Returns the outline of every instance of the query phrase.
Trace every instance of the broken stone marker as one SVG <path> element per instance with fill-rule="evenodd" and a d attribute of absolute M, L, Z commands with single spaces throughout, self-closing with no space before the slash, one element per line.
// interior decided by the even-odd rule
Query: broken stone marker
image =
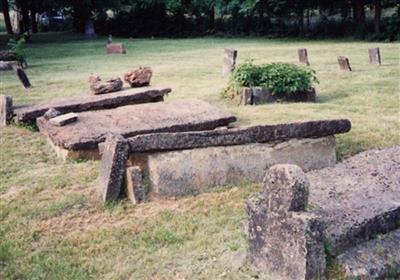
<path fill-rule="evenodd" d="M 121 79 L 119 78 L 115 78 L 108 80 L 105 82 L 98 81 L 93 83 L 91 83 L 90 88 L 92 94 L 96 95 L 103 94 L 120 91 L 123 87 L 123 83 Z"/>
<path fill-rule="evenodd" d="M 223 63 L 222 76 L 225 77 L 229 76 L 234 70 L 236 65 L 237 51 L 238 50 L 232 49 L 224 49 L 224 56 Z"/>
<path fill-rule="evenodd" d="M 298 50 L 299 62 L 307 66 L 310 66 L 309 59 L 308 61 L 308 56 L 307 49 L 303 48 L 299 49 Z"/>
<path fill-rule="evenodd" d="M 25 88 L 30 88 L 31 86 L 31 84 L 25 72 L 21 67 L 17 67 L 16 69 L 15 67 L 16 74 L 19 79 Z"/>
<path fill-rule="evenodd" d="M 323 224 L 316 219 L 314 215 L 306 212 L 306 208 L 308 204 L 309 184 L 307 177 L 297 165 L 284 165 L 275 165 L 268 170 L 264 179 L 264 186 L 262 192 L 252 196 L 247 204 L 247 211 L 249 218 L 249 236 L 250 240 L 249 251 L 249 261 L 259 269 L 268 274 L 272 273 L 284 279 L 298 280 L 311 279 L 325 279 L 325 254 L 323 242 Z"/>
<path fill-rule="evenodd" d="M 124 75 L 124 80 L 132 87 L 139 87 L 148 86 L 150 83 L 152 75 L 152 69 L 149 67 L 140 67 L 137 69 L 135 69 L 128 72 Z"/>
<path fill-rule="evenodd" d="M 103 202 L 107 202 L 112 201 L 117 199 L 120 194 L 124 175 L 126 162 L 128 154 L 128 146 L 122 136 L 109 136 L 103 146 L 103 150 L 100 164 L 99 179 L 99 187 L 102 197 Z"/>
<path fill-rule="evenodd" d="M 106 47 L 107 54 L 126 54 L 126 50 L 123 44 L 121 43 L 110 43 L 112 44 L 107 44 Z"/>
<path fill-rule="evenodd" d="M 338 62 L 341 70 L 350 71 L 352 71 L 352 69 L 350 65 L 349 60 L 347 57 L 343 56 L 338 56 Z"/>
<path fill-rule="evenodd" d="M 49 120 L 50 124 L 58 126 L 64 126 L 71 123 L 76 122 L 78 118 L 78 115 L 75 113 L 69 113 L 62 115 L 52 118 Z"/>
<path fill-rule="evenodd" d="M 370 48 L 372 49 L 368 49 L 369 55 L 370 64 L 379 65 L 381 65 L 381 61 L 380 50 L 379 48 Z"/>
<path fill-rule="evenodd" d="M 61 115 L 61 112 L 60 112 L 53 108 L 51 108 L 42 116 L 47 120 L 48 120 L 52 118 L 54 118 Z"/>
<path fill-rule="evenodd" d="M 131 167 L 127 168 L 126 173 L 126 180 L 125 178 L 126 185 L 126 189 L 127 195 L 130 200 L 133 204 L 136 204 L 145 201 L 146 197 L 144 184 L 140 167 L 136 166 Z"/>
<path fill-rule="evenodd" d="M 12 120 L 13 112 L 13 104 L 12 97 L 7 95 L 0 95 L 0 127 L 2 126 L 6 126 Z"/>

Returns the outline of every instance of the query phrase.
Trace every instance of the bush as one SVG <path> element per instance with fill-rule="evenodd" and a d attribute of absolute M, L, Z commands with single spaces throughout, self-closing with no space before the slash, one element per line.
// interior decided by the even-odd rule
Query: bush
<path fill-rule="evenodd" d="M 25 51 L 24 50 L 25 44 L 25 40 L 22 36 L 20 39 L 10 39 L 8 43 L 9 48 L 16 54 L 16 60 L 22 63 L 23 62 L 25 61 L 26 57 Z"/>
<path fill-rule="evenodd" d="M 270 89 L 272 94 L 285 95 L 291 94 L 297 92 L 305 92 L 311 88 L 314 83 L 318 83 L 318 79 L 316 78 L 314 70 L 292 64 L 284 63 L 274 63 L 262 65 L 255 65 L 250 61 L 248 61 L 243 64 L 239 65 L 231 75 L 228 86 L 223 93 L 224 96 L 233 96 L 240 93 L 243 87 L 253 87 L 258 86 Z"/>

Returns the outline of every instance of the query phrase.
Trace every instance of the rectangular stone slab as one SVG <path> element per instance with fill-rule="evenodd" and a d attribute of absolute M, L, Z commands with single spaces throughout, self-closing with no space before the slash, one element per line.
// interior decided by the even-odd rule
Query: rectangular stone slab
<path fill-rule="evenodd" d="M 190 99 L 173 101 L 124 106 L 110 110 L 105 110 L 85 112 L 78 113 L 78 121 L 65 127 L 59 127 L 51 125 L 46 119 L 42 117 L 37 119 L 37 124 L 41 132 L 48 136 L 54 145 L 71 150 L 80 150 L 97 149 L 97 145 L 105 140 L 108 133 L 119 134 L 125 137 L 130 137 L 142 134 L 158 132 L 179 132 L 197 130 L 208 130 L 227 125 L 237 119 L 230 114 L 223 112 L 217 107 L 200 100 Z"/>
<path fill-rule="evenodd" d="M 351 128 L 351 124 L 349 120 L 343 119 L 333 120 L 314 121 L 272 125 L 264 125 L 239 128 L 192 132 L 174 133 L 158 133 L 139 135 L 128 139 L 131 153 L 136 152 L 147 152 L 169 150 L 176 150 L 197 148 L 213 146 L 224 146 L 281 141 L 287 140 L 293 138 L 312 138 L 323 137 L 348 132 Z"/>
<path fill-rule="evenodd" d="M 118 92 L 96 96 L 87 94 L 83 95 L 63 98 L 48 101 L 27 107 L 19 108 L 14 110 L 17 122 L 34 122 L 37 118 L 42 116 L 48 109 L 53 108 L 63 113 L 89 111 L 113 108 L 127 105 L 136 104 L 159 101 L 163 101 L 163 96 L 171 92 L 171 88 L 157 87 L 146 87 L 148 88 L 132 89 L 126 89 Z"/>
<path fill-rule="evenodd" d="M 378 234 L 385 233 L 399 227 L 400 215 L 400 145 L 380 151 L 376 150 L 361 153 L 333 167 L 307 173 L 310 183 L 309 207 L 327 226 L 325 233 L 330 244 L 332 254 L 337 255 L 342 253 L 349 248 L 373 238 Z"/>

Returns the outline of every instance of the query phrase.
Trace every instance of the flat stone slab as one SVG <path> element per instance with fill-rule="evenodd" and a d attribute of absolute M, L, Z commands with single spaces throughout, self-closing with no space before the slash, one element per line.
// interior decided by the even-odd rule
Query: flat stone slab
<path fill-rule="evenodd" d="M 386 279 L 397 279 L 400 275 L 400 229 L 394 231 L 379 237 L 376 239 L 363 243 L 338 256 L 338 262 L 345 272 L 345 276 L 349 279 L 383 279 L 387 277 Z"/>
<path fill-rule="evenodd" d="M 320 217 L 326 224 L 325 234 L 328 239 L 332 255 L 339 255 L 349 248 L 373 238 L 377 234 L 385 233 L 399 227 L 400 215 L 400 145 L 382 150 L 373 150 L 361 153 L 335 166 L 307 173 L 310 183 L 310 196 L 309 203 L 311 211 Z"/>
<path fill-rule="evenodd" d="M 349 120 L 343 119 L 331 120 L 314 121 L 272 125 L 263 125 L 238 128 L 214 130 L 210 131 L 182 132 L 184 133 L 155 133 L 136 136 L 128 139 L 131 152 L 147 152 L 171 150 L 177 150 L 208 147 L 213 146 L 226 146 L 283 141 L 295 138 L 316 138 L 348 132 L 351 128 L 351 124 Z"/>
<path fill-rule="evenodd" d="M 55 109 L 63 114 L 71 112 L 79 112 L 95 110 L 108 109 L 127 105 L 145 103 L 159 101 L 163 100 L 164 95 L 168 94 L 171 90 L 170 88 L 158 87 L 147 87 L 149 88 L 131 89 L 127 89 L 117 92 L 103 95 L 95 96 L 85 94 L 84 95 L 62 98 L 44 102 L 36 105 L 19 108 L 14 110 L 17 122 L 33 122 L 51 108 Z"/>
<path fill-rule="evenodd" d="M 107 134 L 111 133 L 129 137 L 142 134 L 160 132 L 179 132 L 197 130 L 208 130 L 227 125 L 237 119 L 232 115 L 224 112 L 217 107 L 200 100 L 189 99 L 184 100 L 124 106 L 110 110 L 105 110 L 85 112 L 78 113 L 78 121 L 65 127 L 59 127 L 51 125 L 45 118 L 38 118 L 37 123 L 41 132 L 48 136 L 54 145 L 69 150 L 76 150 L 97 149 L 97 145 L 105 140 Z"/>
<path fill-rule="evenodd" d="M 49 119 L 49 122 L 54 125 L 59 126 L 63 126 L 77 121 L 78 117 L 79 116 L 75 113 L 69 113 L 62 115 L 52 118 Z"/>

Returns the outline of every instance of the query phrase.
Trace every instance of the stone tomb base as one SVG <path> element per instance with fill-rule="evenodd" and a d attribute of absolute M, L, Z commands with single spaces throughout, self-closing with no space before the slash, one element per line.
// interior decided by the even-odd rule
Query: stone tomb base
<path fill-rule="evenodd" d="M 139 166 L 151 183 L 150 188 L 154 194 L 164 197 L 176 197 L 197 193 L 225 185 L 238 184 L 244 182 L 261 182 L 267 169 L 277 163 L 289 163 L 298 165 L 306 171 L 332 166 L 336 163 L 335 147 L 336 143 L 334 136 L 320 138 L 294 139 L 276 144 L 270 143 L 254 143 L 243 145 L 211 147 L 151 153 L 132 153 L 128 160 L 128 166 Z"/>

